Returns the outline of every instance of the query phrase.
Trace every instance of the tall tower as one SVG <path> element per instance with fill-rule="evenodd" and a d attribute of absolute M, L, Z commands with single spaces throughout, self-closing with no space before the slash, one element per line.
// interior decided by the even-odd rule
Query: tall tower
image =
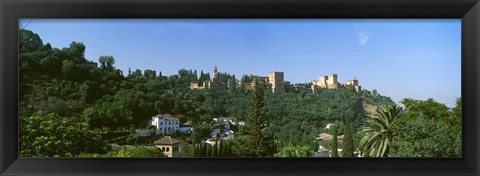
<path fill-rule="evenodd" d="M 328 77 L 328 84 L 337 84 L 337 74 L 330 74 Z"/>
<path fill-rule="evenodd" d="M 218 70 L 216 65 L 214 68 L 214 78 L 218 78 Z"/>
<path fill-rule="evenodd" d="M 319 77 L 318 86 L 320 86 L 322 88 L 327 88 L 328 83 L 327 85 L 328 76 L 321 76 Z"/>
<path fill-rule="evenodd" d="M 328 82 L 327 88 L 330 89 L 337 89 L 339 85 L 338 84 L 337 78 L 337 74 L 332 74 L 328 75 L 328 77 L 327 84 Z"/>
<path fill-rule="evenodd" d="M 351 85 L 356 86 L 360 85 L 358 83 L 358 81 L 355 76 L 352 80 L 347 80 L 347 81 L 346 85 Z"/>
<path fill-rule="evenodd" d="M 283 93 L 285 92 L 284 83 L 284 73 L 282 72 L 270 72 L 269 75 L 269 83 L 271 84 L 272 92 L 272 93 L 279 94 Z"/>

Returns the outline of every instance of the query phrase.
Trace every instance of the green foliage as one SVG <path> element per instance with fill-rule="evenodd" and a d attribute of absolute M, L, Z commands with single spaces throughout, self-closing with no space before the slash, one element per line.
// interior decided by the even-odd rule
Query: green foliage
<path fill-rule="evenodd" d="M 28 117 L 20 117 L 20 156 L 25 157 L 68 157 L 75 156 L 83 152 L 102 152 L 105 145 L 100 139 L 101 139 L 100 135 L 88 129 L 86 124 L 75 122 L 75 119 L 65 118 L 67 117 L 61 117 L 55 114 L 44 115 L 43 113 L 38 113 Z"/>
<path fill-rule="evenodd" d="M 354 157 L 354 152 L 355 148 L 353 139 L 354 129 L 353 125 L 348 119 L 347 121 L 344 129 L 343 148 L 342 153 L 343 157 Z"/>
<path fill-rule="evenodd" d="M 313 150 L 308 146 L 296 146 L 289 144 L 289 145 L 281 149 L 280 152 L 275 154 L 274 156 L 277 157 L 311 157 L 313 154 Z"/>
<path fill-rule="evenodd" d="M 338 132 L 338 127 L 334 125 L 332 128 L 333 128 L 333 136 L 332 143 L 331 152 L 332 150 L 331 156 L 334 157 L 338 157 L 338 138 L 337 140 Z"/>
<path fill-rule="evenodd" d="M 461 157 L 461 112 L 461 100 L 460 97 L 457 101 L 456 105 L 450 112 L 445 105 L 438 103 L 431 99 L 424 101 L 408 99 L 404 99 L 403 102 L 407 110 L 404 117 L 396 123 L 396 128 L 394 131 L 395 136 L 392 142 L 392 149 L 391 156 L 400 157 Z"/>
<path fill-rule="evenodd" d="M 417 116 L 421 115 L 425 117 L 425 118 L 434 119 L 448 119 L 450 116 L 448 111 L 448 107 L 443 104 L 438 103 L 434 100 L 430 98 L 425 101 L 417 100 L 406 98 L 401 101 L 401 103 L 405 105 L 405 107 L 410 113 L 411 114 Z"/>
<path fill-rule="evenodd" d="M 198 125 L 194 126 L 194 129 L 191 134 L 191 138 L 195 141 L 200 141 L 208 138 L 212 136 L 210 134 L 212 129 L 211 126 L 207 126 L 206 124 L 200 124 L 202 125 Z"/>
<path fill-rule="evenodd" d="M 180 145 L 181 150 L 179 152 L 177 155 L 177 156 L 182 157 L 195 157 L 195 155 L 193 151 L 194 150 L 193 145 L 188 143 L 189 142 L 182 142 Z"/>
<path fill-rule="evenodd" d="M 100 68 L 103 70 L 108 71 L 113 71 L 114 67 L 115 60 L 113 56 L 100 56 L 99 61 L 100 65 L 101 64 Z"/>
<path fill-rule="evenodd" d="M 162 152 L 158 149 L 150 149 L 143 147 L 138 147 L 134 149 L 128 152 L 130 152 L 130 157 L 166 157 L 163 152 Z"/>
<path fill-rule="evenodd" d="M 78 156 L 79 157 L 134 157 L 138 158 L 145 157 L 166 157 L 166 156 L 163 152 L 158 149 L 152 149 L 141 146 L 135 148 L 130 150 L 120 149 L 114 149 L 109 152 L 105 154 L 91 153 L 83 153 Z"/>
<path fill-rule="evenodd" d="M 41 40 L 39 35 L 28 30 L 21 29 L 19 32 L 19 37 L 20 41 L 19 44 L 20 44 L 19 48 L 21 52 L 24 51 L 28 51 L 40 49 L 42 46 L 43 48 L 43 41 Z"/>
<path fill-rule="evenodd" d="M 234 157 L 238 156 L 234 151 L 234 142 L 230 140 L 219 140 L 213 145 L 205 143 L 195 144 L 194 152 L 192 152 L 194 157 Z"/>
<path fill-rule="evenodd" d="M 407 118 L 398 124 L 398 130 L 396 130 L 396 136 L 392 143 L 392 149 L 391 156 L 398 157 L 461 157 L 461 131 L 453 131 L 450 125 L 444 121 L 440 121 L 423 117 L 417 117 L 415 118 Z"/>
<path fill-rule="evenodd" d="M 390 145 L 392 141 L 393 137 L 393 130 L 395 122 L 402 116 L 404 112 L 401 107 L 395 106 L 379 106 L 376 111 L 377 114 L 371 115 L 367 122 L 362 131 L 361 131 L 364 135 L 360 141 L 360 148 L 366 155 L 374 157 L 387 157 L 389 153 Z"/>
<path fill-rule="evenodd" d="M 264 91 L 255 84 L 252 95 L 252 97 L 249 103 L 249 109 L 247 118 L 246 131 L 238 137 L 237 142 L 237 146 L 236 151 L 240 156 L 257 157 L 265 157 L 272 156 L 276 152 L 275 149 L 273 137 L 264 133 L 267 127 L 267 122 L 265 118 L 263 109 L 264 105 Z"/>

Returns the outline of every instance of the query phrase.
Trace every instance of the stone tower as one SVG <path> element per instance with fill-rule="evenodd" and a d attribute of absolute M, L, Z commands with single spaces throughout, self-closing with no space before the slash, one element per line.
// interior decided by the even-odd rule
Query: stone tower
<path fill-rule="evenodd" d="M 283 93 L 285 92 L 284 83 L 284 73 L 282 72 L 270 72 L 269 75 L 269 83 L 271 84 L 272 92 L 272 93 L 279 94 Z"/>
<path fill-rule="evenodd" d="M 327 88 L 330 89 L 335 89 L 339 88 L 339 85 L 337 79 L 337 74 L 330 74 L 328 77 L 327 84 L 328 82 L 328 84 Z"/>
<path fill-rule="evenodd" d="M 218 70 L 216 65 L 214 68 L 214 75 L 213 75 L 215 79 L 218 78 Z"/>
<path fill-rule="evenodd" d="M 327 83 L 328 77 L 326 76 L 320 76 L 318 82 L 318 84 L 316 84 L 322 88 L 327 88 Z"/>
<path fill-rule="evenodd" d="M 168 157 L 177 157 L 180 151 L 180 145 L 181 141 L 169 136 L 166 136 L 153 142 L 153 144 L 157 147 Z"/>
<path fill-rule="evenodd" d="M 356 86 L 360 85 L 358 84 L 358 80 L 354 79 L 350 80 L 347 80 L 346 86 L 347 85 L 351 85 Z"/>
<path fill-rule="evenodd" d="M 347 81 L 346 85 L 350 85 L 354 86 L 354 87 L 356 91 L 356 92 L 360 92 L 361 90 L 361 86 L 360 86 L 358 81 L 355 76 L 352 80 L 347 80 Z"/>
<path fill-rule="evenodd" d="M 338 83 L 337 78 L 337 74 L 330 74 L 328 77 L 328 82 L 329 86 L 331 84 L 337 84 Z"/>

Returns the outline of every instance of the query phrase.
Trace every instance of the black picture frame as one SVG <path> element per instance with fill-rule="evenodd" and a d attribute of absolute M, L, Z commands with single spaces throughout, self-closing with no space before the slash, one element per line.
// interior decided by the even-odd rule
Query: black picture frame
<path fill-rule="evenodd" d="M 478 0 L 143 0 L 137 1 L 131 0 L 0 0 L 0 37 L 1 41 L 0 60 L 0 175 L 466 175 L 479 175 L 479 138 L 480 62 L 480 5 Z M 462 49 L 461 53 L 462 59 L 461 76 L 462 88 L 462 158 L 360 158 L 356 159 L 340 158 L 292 158 L 288 159 L 268 158 L 228 158 L 224 159 L 212 158 L 179 158 L 163 159 L 141 158 L 105 158 L 101 159 L 83 158 L 18 158 L 18 25 L 18 18 L 286 18 L 290 19 L 301 18 L 361 18 L 392 19 L 405 18 L 409 19 L 420 18 L 432 19 L 447 18 L 462 19 Z"/>

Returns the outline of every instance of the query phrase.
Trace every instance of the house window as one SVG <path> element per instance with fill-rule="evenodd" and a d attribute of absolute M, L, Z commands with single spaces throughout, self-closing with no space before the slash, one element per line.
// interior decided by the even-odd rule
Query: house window
<path fill-rule="evenodd" d="M 162 151 L 165 152 L 165 147 L 162 147 Z"/>
<path fill-rule="evenodd" d="M 165 148 L 168 150 L 165 151 L 169 152 L 169 147 Z"/>
<path fill-rule="evenodd" d="M 160 122 L 160 125 L 163 125 L 163 122 Z"/>

